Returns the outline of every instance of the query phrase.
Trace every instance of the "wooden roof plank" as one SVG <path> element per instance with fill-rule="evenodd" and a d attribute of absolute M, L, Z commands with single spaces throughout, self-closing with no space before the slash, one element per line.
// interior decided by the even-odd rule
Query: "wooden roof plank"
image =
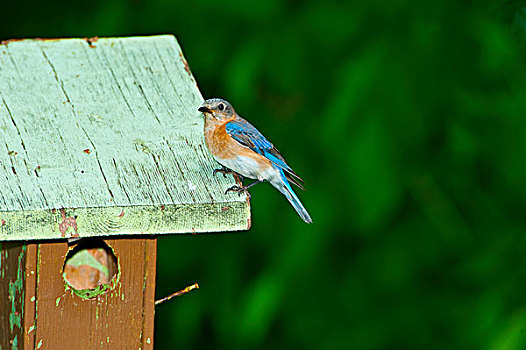
<path fill-rule="evenodd" d="M 0 46 L 0 140 L 0 236 L 0 240 L 58 238 L 79 234 L 85 236 L 110 234 L 204 232 L 247 229 L 250 219 L 249 205 L 245 196 L 225 195 L 224 190 L 233 184 L 232 178 L 212 177 L 212 171 L 217 165 L 206 149 L 203 138 L 203 119 L 196 110 L 203 100 L 174 36 L 166 36 L 100 39 L 91 45 L 85 39 L 39 40 L 14 41 Z"/>

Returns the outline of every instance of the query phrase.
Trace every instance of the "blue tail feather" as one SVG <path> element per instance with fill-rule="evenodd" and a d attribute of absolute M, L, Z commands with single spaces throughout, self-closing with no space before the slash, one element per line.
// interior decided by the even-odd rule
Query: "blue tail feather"
<path fill-rule="evenodd" d="M 273 185 L 284 195 L 300 216 L 306 223 L 312 223 L 312 220 L 310 216 L 295 193 L 292 189 L 288 181 L 285 176 L 284 172 L 280 168 L 281 176 L 281 181 L 280 186 Z"/>

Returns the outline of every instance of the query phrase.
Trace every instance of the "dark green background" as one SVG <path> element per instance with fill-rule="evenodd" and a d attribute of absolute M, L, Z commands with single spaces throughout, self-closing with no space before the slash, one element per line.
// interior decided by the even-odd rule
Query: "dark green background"
<path fill-rule="evenodd" d="M 526 129 L 525 1 L 267 1 L 257 3 L 238 1 L 101 0 L 69 2 L 31 0 L 2 4 L 1 39 L 28 37 L 111 36 L 175 33 L 204 96 L 226 98 L 279 148 L 291 165 L 306 182 L 307 191 L 298 194 L 313 217 L 314 225 L 305 225 L 281 195 L 267 183 L 252 189 L 252 227 L 249 232 L 159 238 L 158 293 L 159 298 L 196 281 L 202 289 L 156 308 L 156 348 L 294 349 L 526 349 L 526 231 L 525 227 Z"/>

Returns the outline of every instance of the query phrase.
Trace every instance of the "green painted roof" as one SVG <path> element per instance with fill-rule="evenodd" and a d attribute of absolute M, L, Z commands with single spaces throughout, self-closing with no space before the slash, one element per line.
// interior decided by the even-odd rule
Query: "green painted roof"
<path fill-rule="evenodd" d="M 148 37 L 110 38 L 96 40 L 76 39 L 9 41 L 0 46 L 0 240 L 23 240 L 118 234 L 211 232 L 247 229 L 250 225 L 250 209 L 247 197 L 224 193 L 234 182 L 232 177 L 212 176 L 212 170 L 218 166 L 209 154 L 203 139 L 203 120 L 197 109 L 203 100 L 179 46 L 172 35 Z"/>

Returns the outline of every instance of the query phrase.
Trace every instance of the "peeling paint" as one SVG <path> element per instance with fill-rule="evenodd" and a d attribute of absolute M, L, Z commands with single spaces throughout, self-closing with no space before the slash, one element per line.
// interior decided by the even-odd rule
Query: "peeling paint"
<path fill-rule="evenodd" d="M 23 246 L 18 257 L 17 276 L 15 281 L 9 281 L 8 294 L 9 299 L 11 302 L 11 311 L 9 315 L 9 323 L 11 332 L 13 332 L 14 326 L 21 328 L 22 310 L 24 309 L 23 286 L 23 276 L 24 278 L 23 269 L 23 261 L 26 251 L 26 246 Z M 17 300 L 20 305 L 21 310 L 17 311 L 15 303 Z"/>
<path fill-rule="evenodd" d="M 68 286 L 68 289 L 78 296 L 84 299 L 92 299 L 104 294 L 108 291 L 112 289 L 112 284 L 102 284 L 93 289 L 89 289 L 79 290 L 72 288 Z"/>
<path fill-rule="evenodd" d="M 191 181 L 187 180 L 187 184 L 189 191 L 193 191 L 197 189 L 197 186 L 192 183 Z"/>
<path fill-rule="evenodd" d="M 24 38 L 12 39 L 4 40 L 0 42 L 0 45 L 4 45 L 8 46 L 8 44 L 17 42 L 26 41 L 44 41 L 48 42 L 65 40 L 69 39 L 67 38 L 46 38 L 34 37 L 36 38 L 28 39 Z"/>
<path fill-rule="evenodd" d="M 79 237 L 77 225 L 76 218 L 71 216 L 67 217 L 66 216 L 65 209 L 61 208 L 63 209 L 60 209 L 62 220 L 62 221 L 59 225 L 59 230 L 61 233 L 61 237 L 66 237 L 66 234 L 69 228 L 73 228 L 74 232 L 69 236 L 74 237 Z"/>
<path fill-rule="evenodd" d="M 30 334 L 35 328 L 35 326 L 33 325 L 29 327 L 27 334 Z"/>
<path fill-rule="evenodd" d="M 152 152 L 151 150 L 146 143 L 146 142 L 140 139 L 135 139 L 134 142 L 134 144 L 141 147 L 142 152 L 148 154 Z"/>
<path fill-rule="evenodd" d="M 38 342 L 37 347 L 37 349 L 40 349 L 42 346 L 42 341 L 43 343 L 42 339 Z"/>
<path fill-rule="evenodd" d="M 15 336 L 11 342 L 12 346 L 12 350 L 18 350 L 18 342 L 17 335 L 15 335 Z"/>
<path fill-rule="evenodd" d="M 95 37 L 85 38 L 85 39 L 88 44 L 90 48 L 94 48 L 96 47 L 95 44 L 99 39 L 96 35 Z"/>
<path fill-rule="evenodd" d="M 10 43 L 22 41 L 27 39 L 18 38 L 20 39 L 10 39 L 1 41 L 0 45 L 6 45 L 6 46 Z"/>
<path fill-rule="evenodd" d="M 187 73 L 193 78 L 192 73 L 188 64 L 185 58 L 182 53 L 183 52 L 179 52 L 179 55 L 184 65 L 184 68 Z"/>
<path fill-rule="evenodd" d="M 26 211 L 21 218 L 19 212 L 9 212 L 1 213 L 7 224 L 0 227 L 0 240 L 21 240 L 28 239 L 32 240 L 62 238 L 104 236 L 108 235 L 157 234 L 190 233 L 192 226 L 197 233 L 206 232 L 219 232 L 235 230 L 245 230 L 247 226 L 247 219 L 251 214 L 245 198 L 231 195 L 228 200 L 201 204 L 171 204 L 128 206 L 121 206 L 98 208 L 68 208 L 56 209 L 54 215 L 52 209 L 45 211 Z M 190 182 L 198 187 L 195 191 L 189 192 L 186 180 L 179 185 L 188 193 L 198 195 L 203 191 L 209 191 L 193 178 Z M 232 210 L 224 211 L 220 210 L 226 206 L 231 206 Z M 125 215 L 118 217 L 124 209 Z"/>

